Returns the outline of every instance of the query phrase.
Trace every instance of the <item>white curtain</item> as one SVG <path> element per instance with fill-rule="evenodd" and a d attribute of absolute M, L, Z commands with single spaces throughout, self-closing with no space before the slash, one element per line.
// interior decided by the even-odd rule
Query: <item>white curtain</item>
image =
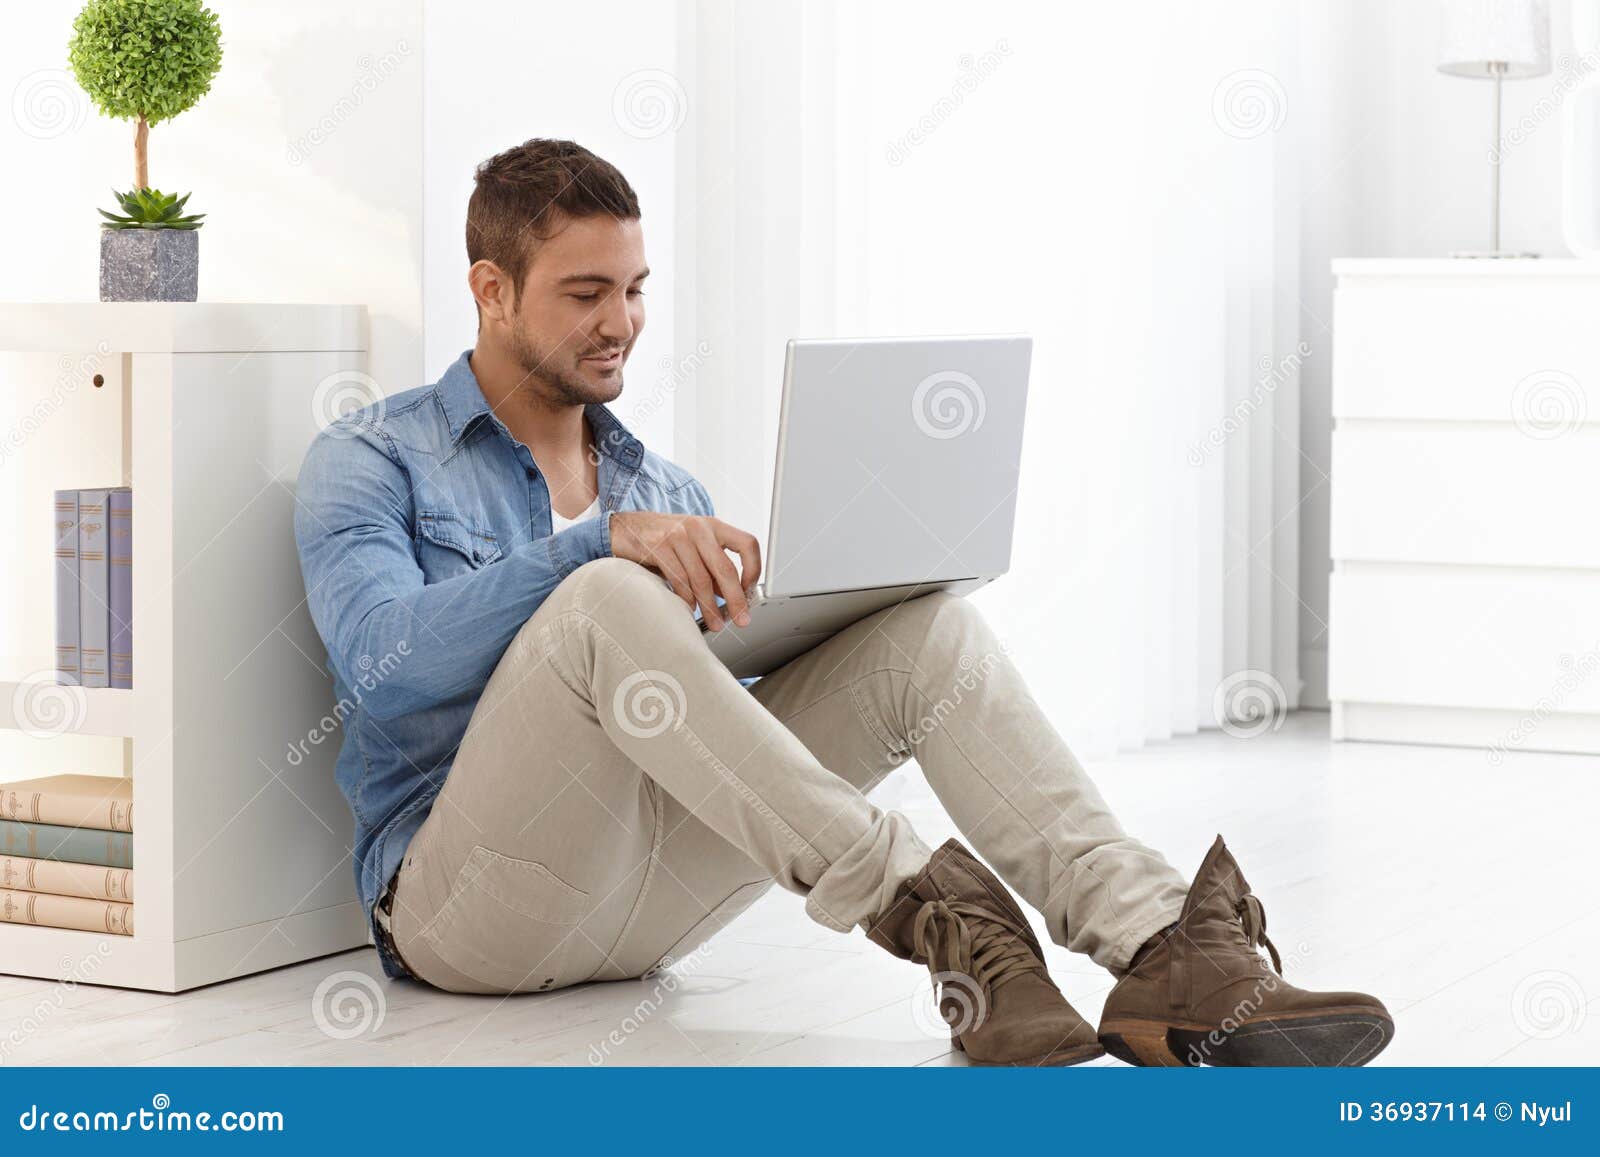
<path fill-rule="evenodd" d="M 1297 706 L 1298 365 L 1321 328 L 1304 326 L 1299 306 L 1293 6 L 1257 0 L 1088 5 L 698 1 L 680 6 L 679 66 L 688 112 L 678 138 L 676 347 L 705 354 L 676 404 L 675 453 L 711 486 L 724 516 L 764 532 L 784 340 L 793 336 L 1030 331 L 1036 344 L 1012 572 L 978 598 L 1053 717 L 1084 755 L 1095 756 L 1223 723 L 1249 731 L 1260 714 Z"/>

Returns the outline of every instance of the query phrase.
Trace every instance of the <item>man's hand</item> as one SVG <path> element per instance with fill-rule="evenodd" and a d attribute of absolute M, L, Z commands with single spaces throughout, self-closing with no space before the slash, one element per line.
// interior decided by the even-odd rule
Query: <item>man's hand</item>
<path fill-rule="evenodd" d="M 760 548 L 755 536 L 712 517 L 641 511 L 613 513 L 610 523 L 612 554 L 658 571 L 692 611 L 698 605 L 708 630 L 719 631 L 724 624 L 724 611 L 738 627 L 750 623 L 746 591 L 754 587 L 761 572 Z M 731 550 L 740 556 L 740 568 L 736 570 L 727 554 Z M 715 596 L 720 593 L 727 606 L 719 609 Z"/>

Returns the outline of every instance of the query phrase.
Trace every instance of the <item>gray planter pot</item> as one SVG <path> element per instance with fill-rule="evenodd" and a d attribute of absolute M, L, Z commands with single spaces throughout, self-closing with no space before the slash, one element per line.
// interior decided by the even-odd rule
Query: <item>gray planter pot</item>
<path fill-rule="evenodd" d="M 101 301 L 195 301 L 197 297 L 198 267 L 198 231 L 190 230 L 125 228 L 101 230 L 99 296 Z"/>

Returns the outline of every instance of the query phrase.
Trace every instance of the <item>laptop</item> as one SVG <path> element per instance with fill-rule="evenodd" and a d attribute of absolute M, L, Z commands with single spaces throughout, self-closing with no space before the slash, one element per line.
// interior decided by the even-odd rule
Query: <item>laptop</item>
<path fill-rule="evenodd" d="M 770 522 L 762 579 L 751 599 L 751 625 L 704 633 L 711 650 L 739 678 L 766 675 L 860 619 L 898 603 L 939 590 L 965 595 L 1004 574 L 1009 567 L 1032 340 L 1026 335 L 996 336 L 791 340 L 787 347 Z"/>

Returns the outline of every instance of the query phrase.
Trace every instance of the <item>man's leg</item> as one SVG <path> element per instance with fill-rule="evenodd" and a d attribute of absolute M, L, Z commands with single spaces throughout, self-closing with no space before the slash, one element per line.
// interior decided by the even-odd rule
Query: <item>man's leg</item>
<path fill-rule="evenodd" d="M 400 955 L 424 980 L 459 992 L 539 991 L 581 981 L 638 975 L 678 945 L 706 937 L 772 880 L 805 896 L 811 917 L 840 931 L 871 920 L 890 905 L 901 886 L 926 867 L 931 853 L 900 815 L 878 811 L 857 789 L 828 769 L 710 655 L 691 616 L 659 579 L 629 561 L 603 560 L 583 566 L 549 597 L 509 646 L 480 700 L 446 783 L 405 856 L 397 881 L 392 929 Z"/>
<path fill-rule="evenodd" d="M 1180 916 L 1188 884 L 1159 854 L 1125 834 L 1093 783 L 1032 697 L 1024 681 L 975 607 L 966 599 L 934 593 L 869 616 L 756 684 L 752 692 L 828 767 L 866 790 L 906 758 L 914 756 L 939 799 L 966 838 L 1032 906 L 1043 912 L 1052 939 L 1120 972 L 1141 945 Z"/>
<path fill-rule="evenodd" d="M 1190 886 L 1160 856 L 1123 833 L 1092 783 L 1042 713 L 975 608 L 965 600 L 934 594 L 867 618 L 756 685 L 756 694 L 828 765 L 867 788 L 904 755 L 914 755 L 957 826 L 1031 904 L 1043 911 L 1053 939 L 1090 955 L 1120 977 L 1105 1004 L 1099 1040 L 1119 1058 L 1140 1065 L 1361 1065 L 1372 1059 L 1393 1037 L 1393 1021 L 1380 999 L 1358 992 L 1312 992 L 1288 983 L 1267 933 L 1264 909 L 1219 836 Z"/>

